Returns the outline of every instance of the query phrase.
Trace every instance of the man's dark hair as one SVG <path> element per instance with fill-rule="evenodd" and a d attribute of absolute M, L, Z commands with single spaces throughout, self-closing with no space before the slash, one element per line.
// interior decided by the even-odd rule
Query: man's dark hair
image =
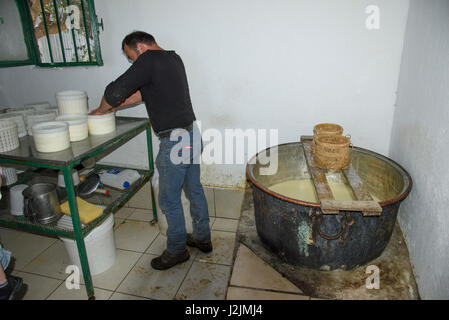
<path fill-rule="evenodd" d="M 137 43 L 141 43 L 149 45 L 155 44 L 156 42 L 153 36 L 145 32 L 141 31 L 136 31 L 129 34 L 123 39 L 122 44 L 122 50 L 124 50 L 124 46 L 126 45 L 131 49 L 135 51 L 137 50 Z"/>

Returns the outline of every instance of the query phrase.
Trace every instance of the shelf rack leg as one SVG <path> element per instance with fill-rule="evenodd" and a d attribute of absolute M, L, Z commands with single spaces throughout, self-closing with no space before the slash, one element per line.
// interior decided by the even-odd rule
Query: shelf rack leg
<path fill-rule="evenodd" d="M 88 297 L 89 300 L 95 300 L 93 286 L 87 256 L 84 239 L 82 232 L 82 227 L 80 222 L 78 209 L 76 199 L 75 189 L 72 175 L 71 171 L 72 167 L 64 167 L 62 170 L 63 172 L 67 195 L 75 236 L 77 246 L 82 269 L 85 284 Z"/>
<path fill-rule="evenodd" d="M 152 203 L 153 219 L 151 223 L 154 224 L 157 222 L 157 213 L 155 199 L 153 187 L 152 183 L 152 179 L 154 175 L 154 167 L 153 156 L 152 141 L 151 128 L 149 124 L 146 127 L 147 144 L 148 152 L 149 170 L 152 172 L 151 177 L 149 181 L 150 182 L 151 194 Z"/>

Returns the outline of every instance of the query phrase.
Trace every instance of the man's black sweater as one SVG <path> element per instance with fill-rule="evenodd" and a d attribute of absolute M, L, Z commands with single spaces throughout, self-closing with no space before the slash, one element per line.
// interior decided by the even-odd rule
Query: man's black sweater
<path fill-rule="evenodd" d="M 155 50 L 148 50 L 139 56 L 129 69 L 116 80 L 110 83 L 106 88 L 104 95 L 106 102 L 113 107 L 120 105 L 124 100 L 138 90 L 141 92 L 142 98 L 146 105 L 149 118 L 153 128 L 156 133 L 175 128 L 180 128 L 188 126 L 196 119 L 191 102 L 185 68 L 180 56 L 173 51 Z"/>

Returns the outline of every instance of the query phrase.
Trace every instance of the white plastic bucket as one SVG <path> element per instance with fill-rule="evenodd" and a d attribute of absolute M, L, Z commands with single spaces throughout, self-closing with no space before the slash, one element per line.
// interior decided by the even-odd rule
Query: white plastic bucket
<path fill-rule="evenodd" d="M 114 265 L 116 258 L 116 253 L 115 240 L 113 230 L 114 221 L 113 214 L 110 214 L 108 218 L 103 223 L 92 230 L 84 239 L 90 271 L 91 275 L 99 274 L 107 270 Z M 71 262 L 82 270 L 80 262 L 79 255 L 76 243 L 74 239 L 59 237 L 63 242 L 69 256 Z M 57 223 L 58 227 L 65 229 L 73 230 L 71 216 L 65 215 Z"/>
<path fill-rule="evenodd" d="M 76 186 L 80 183 L 79 178 L 78 172 L 76 169 L 72 169 L 71 171 L 72 173 L 72 177 L 74 185 Z M 64 188 L 65 187 L 65 183 L 64 176 L 62 171 L 59 171 L 58 176 L 58 183 L 57 185 L 62 188 Z"/>
<path fill-rule="evenodd" d="M 88 110 L 87 93 L 83 91 L 68 90 L 70 91 L 61 91 L 56 94 L 56 99 L 60 115 L 69 114 L 87 114 Z"/>
<path fill-rule="evenodd" d="M 165 236 L 167 231 L 168 225 L 165 214 L 164 215 L 158 203 L 159 185 L 159 179 L 158 172 L 156 168 L 152 179 L 152 183 L 155 199 L 157 215 L 158 222 L 158 226 L 161 233 Z M 184 215 L 187 233 L 193 233 L 192 220 L 190 213 L 190 202 L 186 197 L 184 192 L 182 189 L 181 195 L 181 199 Z"/>
<path fill-rule="evenodd" d="M 67 123 L 63 122 L 53 121 L 48 122 L 44 122 L 36 124 L 32 126 L 33 137 L 35 144 L 36 150 L 43 153 L 48 152 L 56 152 L 64 150 L 70 148 L 70 143 L 69 128 Z"/>
<path fill-rule="evenodd" d="M 88 137 L 88 132 L 87 115 L 67 114 L 56 117 L 56 121 L 61 121 L 65 122 L 69 125 L 70 141 L 73 142 L 84 140 Z"/>
<path fill-rule="evenodd" d="M 88 118 L 88 126 L 89 134 L 94 135 L 103 135 L 108 134 L 116 130 L 115 113 L 113 112 L 110 113 L 101 115 L 89 115 Z"/>
<path fill-rule="evenodd" d="M 24 198 L 22 193 L 27 187 L 28 189 L 28 185 L 24 184 L 19 184 L 21 185 L 16 185 L 10 188 L 10 204 L 11 214 L 17 216 L 21 216 L 23 215 L 24 207 Z"/>

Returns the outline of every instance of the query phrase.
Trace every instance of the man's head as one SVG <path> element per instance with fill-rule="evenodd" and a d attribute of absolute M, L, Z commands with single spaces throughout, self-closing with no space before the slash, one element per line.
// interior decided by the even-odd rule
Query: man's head
<path fill-rule="evenodd" d="M 136 31 L 129 34 L 123 39 L 122 44 L 122 49 L 128 58 L 134 62 L 141 54 L 148 50 L 159 50 L 161 49 L 157 44 L 153 36 L 145 32 L 140 31 Z"/>

